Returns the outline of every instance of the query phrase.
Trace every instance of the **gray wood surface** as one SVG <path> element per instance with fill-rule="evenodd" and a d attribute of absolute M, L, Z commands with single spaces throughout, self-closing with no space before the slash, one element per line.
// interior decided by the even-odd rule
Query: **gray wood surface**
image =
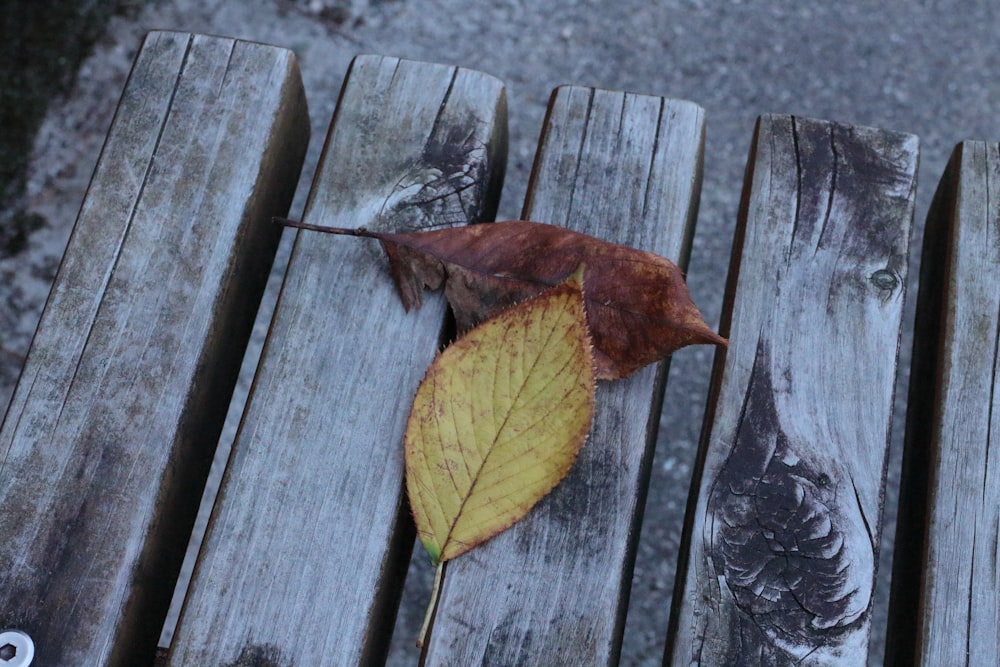
<path fill-rule="evenodd" d="M 377 242 L 299 230 L 258 371 L 169 656 L 171 665 L 350 665 L 383 661 L 414 536 L 403 492 L 403 433 L 415 389 L 438 348 L 446 305 L 440 294 L 428 294 L 421 310 L 405 313 Z M 305 223 L 386 230 L 413 229 L 489 219 L 494 215 L 506 158 L 506 105 L 503 85 L 493 77 L 464 69 L 364 55 L 355 59 L 344 86 L 304 216 Z"/>
<path fill-rule="evenodd" d="M 287 50 L 227 39 L 155 31 L 147 37 L 136 59 L 0 433 L 0 627 L 22 629 L 35 640 L 37 665 L 149 665 L 153 653 L 255 312 L 279 238 L 269 218 L 287 212 L 304 156 L 309 130 L 304 96 L 294 56 Z"/>
<path fill-rule="evenodd" d="M 513 528 L 447 564 L 433 629 L 425 654 L 426 665 L 617 665 L 639 529 L 660 412 L 666 364 L 652 365 L 622 381 L 598 384 L 595 424 L 569 476 Z M 704 131 L 704 111 L 693 103 L 576 87 L 558 88 L 550 105 L 522 217 L 567 226 L 605 239 L 649 250 L 686 264 L 699 194 Z"/>
<path fill-rule="evenodd" d="M 921 271 L 897 541 L 895 549 L 887 665 L 1000 665 L 1000 565 L 997 546 L 1000 536 L 1000 440 L 1000 372 L 1000 206 L 994 193 L 1000 190 L 1000 152 L 996 143 L 966 142 L 957 147 L 940 184 L 927 221 Z"/>
<path fill-rule="evenodd" d="M 889 429 L 905 281 L 909 232 L 912 222 L 918 143 L 915 136 L 786 116 L 763 116 L 758 122 L 749 162 L 723 315 L 723 334 L 730 333 L 728 353 L 718 355 L 685 527 L 665 662 L 676 665 L 866 665 Z"/>

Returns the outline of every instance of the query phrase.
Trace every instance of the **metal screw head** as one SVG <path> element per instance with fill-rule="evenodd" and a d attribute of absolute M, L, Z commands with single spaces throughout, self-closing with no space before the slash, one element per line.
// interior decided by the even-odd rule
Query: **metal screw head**
<path fill-rule="evenodd" d="M 34 644 L 30 637 L 26 634 L 17 630 L 5 630 L 0 633 L 0 667 L 30 667 L 34 657 Z"/>

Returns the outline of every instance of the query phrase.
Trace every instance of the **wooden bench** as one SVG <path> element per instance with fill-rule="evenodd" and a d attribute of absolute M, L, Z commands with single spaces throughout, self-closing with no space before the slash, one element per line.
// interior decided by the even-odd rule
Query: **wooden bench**
<path fill-rule="evenodd" d="M 899 508 L 885 663 L 895 665 L 1000 665 L 1000 455 L 1000 208 L 995 194 L 1000 186 L 1000 152 L 996 143 L 969 141 L 957 146 L 938 187 L 928 217 L 924 237 Z"/>
<path fill-rule="evenodd" d="M 161 32 L 149 34 L 135 64 L 0 433 L 0 629 L 20 630 L 34 641 L 36 665 L 150 665 L 278 235 L 269 218 L 286 214 L 303 159 L 308 121 L 294 57 L 286 50 L 227 39 Z M 752 143 L 721 327 L 732 343 L 717 359 L 678 570 L 665 664 L 866 664 L 890 421 L 916 178 L 917 142 L 914 136 L 786 116 L 763 116 Z M 299 231 L 239 431 L 165 665 L 375 665 L 384 661 L 414 537 L 402 485 L 402 434 L 414 389 L 449 330 L 443 298 L 428 294 L 422 310 L 404 314 L 379 249 L 367 241 Z M 617 665 L 666 375 L 665 362 L 599 388 L 596 423 L 571 475 L 515 527 L 449 564 L 423 659 L 425 665 Z M 506 158 L 506 103 L 502 82 L 472 70 L 362 55 L 348 73 L 303 216 L 311 224 L 393 230 L 489 221 L 496 213 Z M 705 113 L 692 102 L 565 86 L 553 92 L 522 214 L 656 252 L 686 265 L 699 200 Z M 926 259 L 917 350 L 910 402 L 928 416 L 946 401 L 939 349 L 959 350 L 958 333 L 973 332 L 972 350 L 993 344 L 992 381 L 977 375 L 975 408 L 988 426 L 996 382 L 997 252 L 996 211 L 983 207 L 986 178 L 1000 166 L 993 147 L 982 168 L 956 158 L 938 198 L 935 239 L 954 236 L 964 217 L 980 217 L 967 243 L 982 256 L 972 269 L 989 324 L 939 327 L 934 318 L 962 298 L 938 289 L 961 263 Z M 975 592 L 994 591 L 992 618 L 978 597 L 969 640 L 944 656 L 985 655 L 996 643 L 996 475 L 984 453 L 974 484 L 948 487 L 980 501 L 972 569 L 961 570 Z M 911 508 L 935 459 L 911 443 L 907 460 L 901 540 L 922 540 L 920 517 L 933 507 Z M 931 549 L 928 563 L 897 559 L 897 584 L 910 589 L 943 558 Z M 944 608 L 967 613 L 972 597 L 945 603 L 927 593 L 923 637 Z M 916 645 L 918 634 L 896 604 L 893 646 Z M 975 436 L 988 445 L 989 426 Z"/>
<path fill-rule="evenodd" d="M 866 665 L 879 541 L 893 394 L 916 177 L 918 143 L 914 136 L 784 116 L 765 116 L 759 121 L 751 151 L 723 314 L 722 333 L 731 337 L 727 355 L 718 355 L 682 546 L 666 655 L 675 665 L 800 664 Z"/>
<path fill-rule="evenodd" d="M 280 236 L 269 217 L 288 209 L 309 138 L 305 98 L 292 53 L 247 42 L 174 33 L 153 33 L 147 38 L 133 68 L 0 431 L 0 628 L 17 628 L 34 639 L 37 665 L 148 664 L 152 657 L 256 311 Z"/>

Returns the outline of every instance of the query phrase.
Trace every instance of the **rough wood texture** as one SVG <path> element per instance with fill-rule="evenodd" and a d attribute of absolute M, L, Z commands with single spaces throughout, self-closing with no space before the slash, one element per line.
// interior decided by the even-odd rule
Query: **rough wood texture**
<path fill-rule="evenodd" d="M 429 665 L 617 665 L 641 515 L 661 406 L 666 364 L 651 366 L 622 381 L 598 385 L 595 424 L 569 476 L 518 525 L 448 564 L 425 661 Z M 647 249 L 685 264 L 699 195 L 704 129 L 704 112 L 694 104 L 654 97 L 570 87 L 558 89 L 552 99 L 524 210 L 524 218 L 567 226 L 605 239 Z"/>
<path fill-rule="evenodd" d="M 764 116 L 759 120 L 749 162 L 723 316 L 723 330 L 731 335 L 728 353 L 718 355 L 685 528 L 666 657 L 674 665 L 811 664 L 865 665 L 866 661 L 889 429 L 917 164 L 917 137 L 785 116 Z"/>
<path fill-rule="evenodd" d="M 136 60 L 0 433 L 0 627 L 17 627 L 34 637 L 37 666 L 150 663 L 254 316 L 279 237 L 269 219 L 288 210 L 308 141 L 308 120 L 297 65 L 290 51 L 234 40 L 162 32 L 149 34 Z"/>
<path fill-rule="evenodd" d="M 886 665 L 1000 665 L 1000 564 L 997 546 L 1000 535 L 1000 429 L 996 415 L 1000 414 L 1000 207 L 994 193 L 1000 190 L 1000 151 L 995 143 L 967 142 L 958 146 L 942 179 L 928 217 L 924 243 L 910 391 L 899 522 L 896 541 Z"/>
<path fill-rule="evenodd" d="M 302 231 L 298 235 L 263 356 L 171 650 L 170 665 L 344 665 L 376 663 L 383 660 L 414 535 L 403 493 L 403 434 L 414 391 L 437 350 L 446 305 L 438 294 L 429 294 L 421 310 L 405 313 L 378 245 L 369 240 Z M 498 80 L 475 71 L 369 56 L 356 58 L 348 74 L 305 214 L 306 223 L 390 230 L 461 224 L 493 217 L 506 157 L 506 110 L 504 89 Z"/>

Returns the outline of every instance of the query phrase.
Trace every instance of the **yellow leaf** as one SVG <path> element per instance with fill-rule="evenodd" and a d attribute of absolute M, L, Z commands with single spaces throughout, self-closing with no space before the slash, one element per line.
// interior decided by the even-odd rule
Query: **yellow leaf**
<path fill-rule="evenodd" d="M 432 364 L 417 392 L 405 435 L 406 483 L 419 537 L 435 563 L 452 559 L 509 527 L 522 517 L 568 473 L 588 433 L 593 411 L 595 384 L 582 290 L 582 269 L 569 280 L 484 322 L 447 348 Z"/>

